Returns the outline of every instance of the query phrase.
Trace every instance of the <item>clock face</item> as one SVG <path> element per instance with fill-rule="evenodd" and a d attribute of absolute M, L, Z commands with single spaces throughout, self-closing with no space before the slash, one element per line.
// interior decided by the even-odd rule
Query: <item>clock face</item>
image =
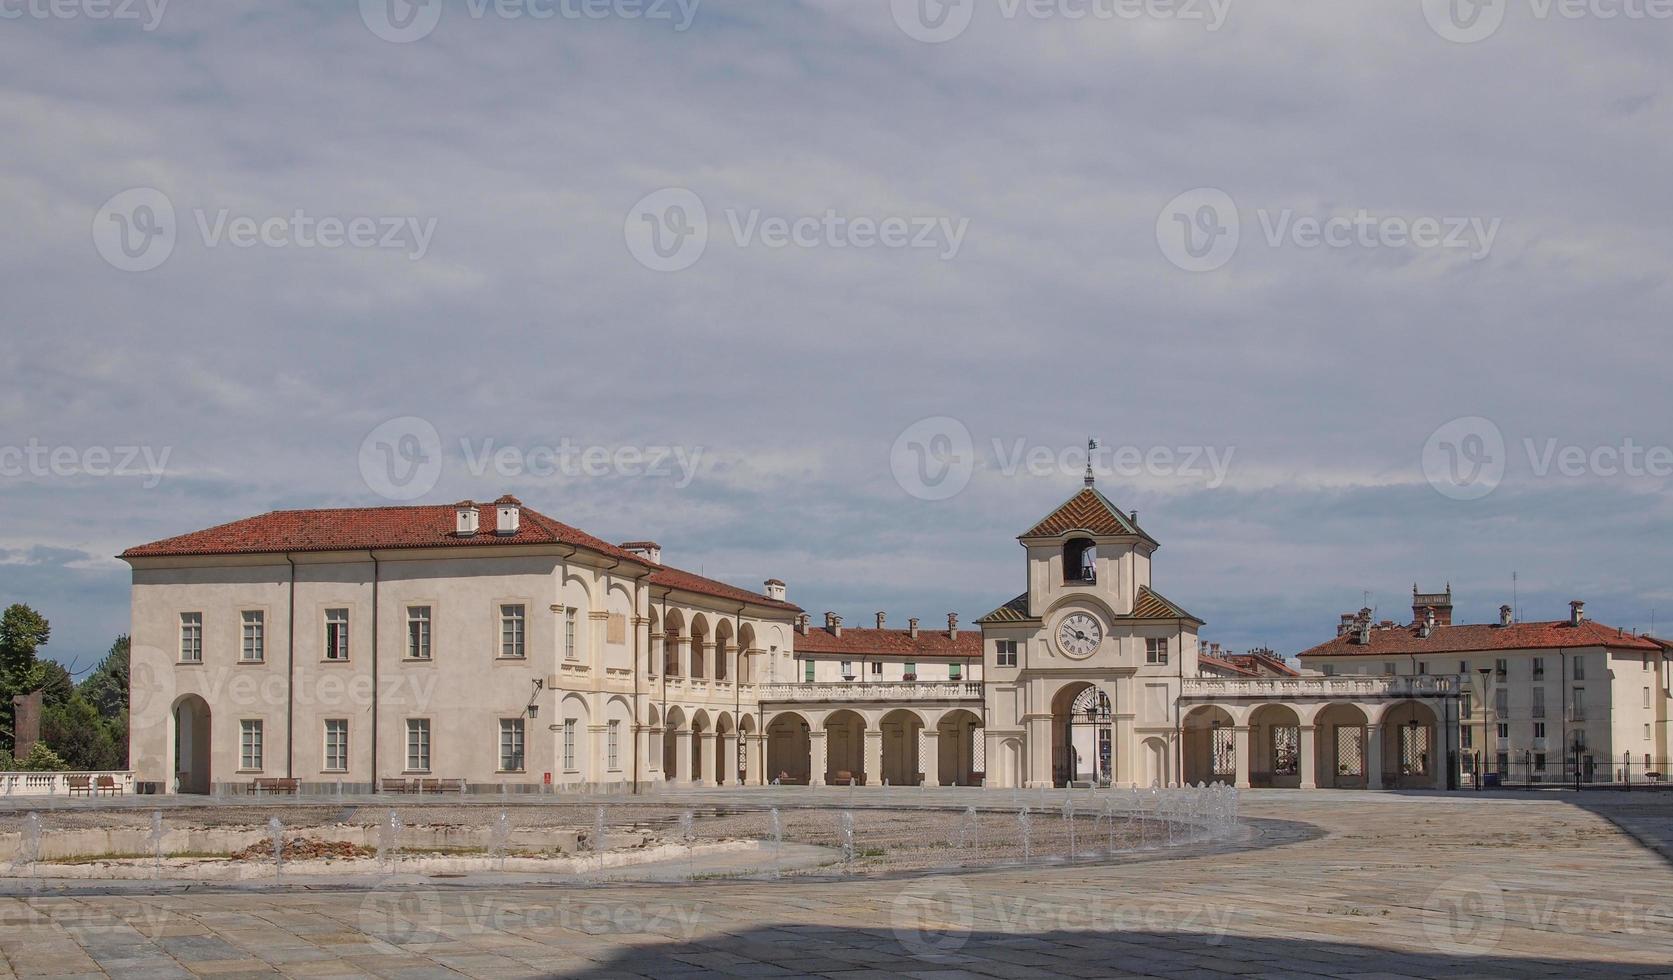
<path fill-rule="evenodd" d="M 1057 642 L 1060 649 L 1067 655 L 1083 658 L 1090 656 L 1096 651 L 1102 639 L 1102 630 L 1097 620 L 1087 613 L 1072 613 L 1064 618 L 1060 623 L 1057 630 Z"/>

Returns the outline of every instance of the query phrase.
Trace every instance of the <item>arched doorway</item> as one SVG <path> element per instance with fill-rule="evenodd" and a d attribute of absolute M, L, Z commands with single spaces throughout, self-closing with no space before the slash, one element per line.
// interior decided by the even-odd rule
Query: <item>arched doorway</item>
<path fill-rule="evenodd" d="M 1053 698 L 1053 784 L 1060 788 L 1075 784 L 1106 785 L 1112 782 L 1114 773 L 1112 714 L 1109 698 L 1102 690 L 1088 681 L 1062 687 Z"/>
<path fill-rule="evenodd" d="M 1368 784 L 1368 762 L 1366 754 L 1366 733 L 1367 719 L 1365 713 L 1355 705 L 1338 703 L 1326 706 L 1315 718 L 1315 742 L 1317 782 L 1320 788 L 1366 788 Z"/>
<path fill-rule="evenodd" d="M 174 767 L 176 792 L 206 795 L 212 792 L 211 749 L 211 714 L 209 706 L 203 698 L 194 694 L 188 694 L 177 700 L 173 709 L 174 729 Z"/>
<path fill-rule="evenodd" d="M 1403 701 L 1388 707 L 1381 720 L 1381 740 L 1383 785 L 1388 788 L 1411 789 L 1437 787 L 1438 774 L 1444 770 L 1445 761 L 1438 735 L 1439 729 L 1434 711 L 1428 705 L 1415 701 Z"/>
<path fill-rule="evenodd" d="M 891 786 L 918 785 L 921 769 L 919 757 L 919 736 L 924 727 L 923 719 L 910 709 L 897 709 L 883 716 L 881 720 L 882 743 L 883 783 Z"/>
<path fill-rule="evenodd" d="M 826 762 L 825 783 L 829 785 L 846 785 L 852 780 L 863 783 L 866 774 L 864 770 L 864 739 L 866 728 L 865 720 L 855 712 L 846 709 L 833 712 L 825 721 Z"/>
<path fill-rule="evenodd" d="M 1236 744 L 1233 718 L 1226 709 L 1213 705 L 1202 705 L 1190 710 L 1183 722 L 1183 781 L 1190 785 L 1215 783 L 1236 784 Z"/>
<path fill-rule="evenodd" d="M 1300 718 L 1290 706 L 1278 704 L 1261 705 L 1250 715 L 1249 768 L 1251 786 L 1258 787 L 1298 788 L 1300 784 Z"/>
<path fill-rule="evenodd" d="M 804 717 L 794 712 L 776 714 L 767 727 L 767 780 L 807 785 L 811 780 L 810 726 Z"/>
<path fill-rule="evenodd" d="M 973 712 L 965 709 L 955 709 L 947 712 L 938 720 L 937 758 L 934 770 L 924 769 L 926 778 L 933 774 L 938 778 L 940 785 L 980 785 L 979 768 L 976 764 L 976 747 L 982 737 L 981 719 Z"/>
<path fill-rule="evenodd" d="M 682 759 L 689 760 L 689 755 L 682 755 L 679 750 L 681 736 L 689 737 L 689 733 L 684 733 L 685 716 L 683 710 L 678 706 L 669 708 L 663 730 L 663 751 L 662 768 L 665 780 L 678 782 L 682 778 L 689 780 L 689 774 L 680 763 Z"/>
<path fill-rule="evenodd" d="M 692 716 L 690 742 L 688 757 L 690 781 L 702 785 L 712 785 L 714 780 L 713 759 L 712 754 L 705 754 L 705 741 L 713 737 L 709 715 L 703 709 L 696 709 Z"/>

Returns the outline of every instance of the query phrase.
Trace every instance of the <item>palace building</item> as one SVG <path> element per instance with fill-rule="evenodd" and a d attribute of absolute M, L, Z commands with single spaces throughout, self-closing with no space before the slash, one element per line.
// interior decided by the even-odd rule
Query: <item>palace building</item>
<path fill-rule="evenodd" d="M 635 791 L 657 784 L 1143 786 L 1220 781 L 1242 786 L 1449 787 L 1473 717 L 1460 699 L 1468 682 L 1437 657 L 1428 669 L 1380 670 L 1381 631 L 1366 650 L 1307 652 L 1336 675 L 1297 673 L 1269 650 L 1236 655 L 1199 645 L 1202 622 L 1152 583 L 1158 540 L 1097 490 L 1089 473 L 1082 488 L 1018 536 L 1027 569 L 1022 591 L 969 626 L 887 621 L 849 627 L 832 612 L 815 624 L 775 578 L 750 591 L 670 565 L 654 541 L 610 543 L 503 496 L 490 504 L 278 511 L 132 548 L 120 556 L 133 567 L 131 764 L 144 787 L 159 792 L 243 791 L 263 779 L 294 780 L 307 792 L 449 783 L 492 792 L 564 787 Z M 1595 649 L 1649 654 L 1624 640 Z"/>

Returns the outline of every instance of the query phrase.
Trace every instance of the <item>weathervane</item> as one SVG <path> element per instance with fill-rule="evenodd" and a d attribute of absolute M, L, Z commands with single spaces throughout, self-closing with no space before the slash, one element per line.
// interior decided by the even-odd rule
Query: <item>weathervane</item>
<path fill-rule="evenodd" d="M 1084 485 L 1089 488 L 1094 486 L 1095 480 L 1093 468 L 1093 456 L 1098 447 L 1097 441 L 1094 437 L 1088 440 L 1088 455 L 1084 479 Z"/>

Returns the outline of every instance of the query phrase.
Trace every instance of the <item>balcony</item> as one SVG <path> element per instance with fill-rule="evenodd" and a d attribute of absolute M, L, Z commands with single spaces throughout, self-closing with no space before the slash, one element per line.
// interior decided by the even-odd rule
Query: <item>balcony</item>
<path fill-rule="evenodd" d="M 1337 675 L 1329 677 L 1269 678 L 1232 678 L 1210 677 L 1186 678 L 1183 682 L 1182 696 L 1187 699 L 1215 700 L 1236 699 L 1296 699 L 1337 700 L 1458 697 L 1460 690 L 1455 678 L 1447 675 L 1389 676 L 1369 675 L 1365 676 Z"/>
<path fill-rule="evenodd" d="M 771 683 L 760 685 L 757 691 L 761 702 L 822 702 L 957 701 L 982 701 L 982 686 L 981 682 L 952 681 L 891 682 L 880 681 L 865 683 L 847 682 Z"/>

